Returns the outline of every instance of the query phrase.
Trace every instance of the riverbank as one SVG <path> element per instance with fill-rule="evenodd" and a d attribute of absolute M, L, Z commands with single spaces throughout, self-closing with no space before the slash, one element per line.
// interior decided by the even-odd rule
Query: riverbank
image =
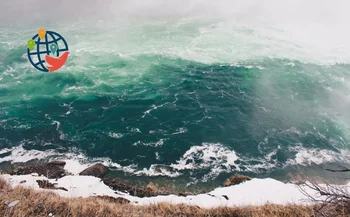
<path fill-rule="evenodd" d="M 260 179 L 237 175 L 232 176 L 223 183 L 224 187 L 219 186 L 213 190 L 209 189 L 200 192 L 178 191 L 174 188 L 161 187 L 156 183 L 151 182 L 144 186 L 133 185 L 122 179 L 105 177 L 109 168 L 101 164 L 96 164 L 86 168 L 80 167 L 81 171 L 74 174 L 66 170 L 67 166 L 67 161 L 51 161 L 53 162 L 38 163 L 15 164 L 3 171 L 0 177 L 2 184 L 1 199 L 3 216 L 9 216 L 9 204 L 14 201 L 26 201 L 32 198 L 54 198 L 49 200 L 45 199 L 35 202 L 52 208 L 58 216 L 90 216 L 83 213 L 89 210 L 97 216 L 108 216 L 119 215 L 116 213 L 125 211 L 122 216 L 139 216 L 136 212 L 148 213 L 152 216 L 173 216 L 177 215 L 190 216 L 311 216 L 316 203 L 310 200 L 310 196 L 320 200 L 324 199 L 318 192 L 312 189 L 303 182 L 291 183 L 286 183 L 270 178 Z M 19 209 L 30 209 L 24 213 L 30 212 L 45 216 L 43 211 L 37 212 L 34 203 L 34 208 L 26 203 L 25 207 Z M 73 211 L 79 207 L 83 207 L 91 202 L 99 205 L 86 207 L 85 211 Z M 350 184 L 337 185 L 342 188 L 348 189 Z M 65 208 L 60 207 L 59 203 L 65 204 Z M 100 210 L 108 210 L 106 215 Z M 291 212 L 290 215 L 282 214 Z"/>
<path fill-rule="evenodd" d="M 261 205 L 268 203 L 284 205 L 292 203 L 303 205 L 312 203 L 308 197 L 299 189 L 303 188 L 309 194 L 317 197 L 316 192 L 306 186 L 289 183 L 285 183 L 271 178 L 260 179 L 243 176 L 235 175 L 228 179 L 221 186 L 217 186 L 213 189 L 202 189 L 199 191 L 194 191 L 188 190 L 180 191 L 174 187 L 151 182 L 145 185 L 134 185 L 118 177 L 111 178 L 107 176 L 109 168 L 102 164 L 98 163 L 86 168 L 81 166 L 80 171 L 75 173 L 71 173 L 72 166 L 63 161 L 52 161 L 50 162 L 30 162 L 23 164 L 13 164 L 7 169 L 3 171 L 1 177 L 5 180 L 13 187 L 20 186 L 37 190 L 48 190 L 53 191 L 64 197 L 76 197 L 105 196 L 126 199 L 132 204 L 141 205 L 147 205 L 165 202 L 175 204 L 183 203 L 198 206 L 202 208 L 210 208 L 222 206 L 232 206 Z"/>
<path fill-rule="evenodd" d="M 107 216 L 126 216 L 130 217 L 135 216 L 151 217 L 162 216 L 201 216 L 222 217 L 229 216 L 256 217 L 279 216 L 290 217 L 294 216 L 303 217 L 308 217 L 313 216 L 313 206 L 291 205 L 284 206 L 271 204 L 260 206 L 228 207 L 220 207 L 209 209 L 204 209 L 197 206 L 185 204 L 178 204 L 160 203 L 146 206 L 142 205 L 136 206 L 121 200 L 113 200 L 108 197 L 102 197 L 90 196 L 86 198 L 66 197 L 61 197 L 55 193 L 44 191 L 36 191 L 32 189 L 18 186 L 13 188 L 4 180 L 0 178 L 0 215 L 5 217 L 12 216 L 30 216 L 43 217 L 52 216 L 56 217 L 65 216 L 82 216 L 86 217 Z"/>

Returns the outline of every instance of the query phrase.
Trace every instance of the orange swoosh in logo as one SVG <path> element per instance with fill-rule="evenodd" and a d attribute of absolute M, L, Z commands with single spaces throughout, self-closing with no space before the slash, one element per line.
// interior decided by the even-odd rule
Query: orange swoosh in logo
<path fill-rule="evenodd" d="M 46 62 L 50 65 L 46 67 L 50 70 L 48 71 L 52 72 L 55 71 L 61 68 L 65 63 L 68 57 L 69 53 L 70 52 L 65 52 L 64 54 L 57 58 L 51 57 L 53 56 L 46 55 L 45 60 L 46 58 Z"/>

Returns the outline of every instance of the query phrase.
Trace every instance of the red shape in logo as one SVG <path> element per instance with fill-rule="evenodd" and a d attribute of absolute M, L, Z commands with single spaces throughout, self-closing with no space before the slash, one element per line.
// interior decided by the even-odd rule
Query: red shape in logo
<path fill-rule="evenodd" d="M 65 52 L 64 54 L 57 58 L 51 57 L 53 56 L 46 55 L 45 60 L 46 58 L 46 62 L 51 66 L 47 66 L 47 67 L 51 73 L 61 68 L 65 63 L 68 57 L 69 52 Z"/>

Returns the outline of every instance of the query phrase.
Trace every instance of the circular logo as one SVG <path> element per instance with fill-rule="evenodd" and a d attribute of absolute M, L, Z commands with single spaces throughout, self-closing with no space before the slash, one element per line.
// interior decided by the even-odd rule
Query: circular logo
<path fill-rule="evenodd" d="M 28 46 L 27 51 L 28 59 L 32 66 L 37 69 L 43 72 L 52 72 L 57 70 L 62 67 L 65 63 L 68 57 L 69 52 L 68 45 L 65 39 L 59 34 L 55 32 L 51 31 L 47 31 L 43 29 L 40 29 L 37 34 L 30 39 L 27 44 Z"/>

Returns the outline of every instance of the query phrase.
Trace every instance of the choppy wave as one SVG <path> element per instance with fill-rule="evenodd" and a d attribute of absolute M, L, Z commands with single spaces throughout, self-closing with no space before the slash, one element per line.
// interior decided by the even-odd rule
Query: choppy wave
<path fill-rule="evenodd" d="M 345 163 L 349 164 L 350 163 L 350 159 L 348 157 L 350 153 L 349 150 L 342 150 L 336 151 L 320 149 L 317 148 L 313 149 L 307 149 L 303 147 L 299 146 L 295 147 L 291 147 L 290 150 L 296 152 L 295 158 L 287 161 L 287 165 L 310 165 L 314 163 L 319 165 L 326 162 L 332 162 Z"/>
<path fill-rule="evenodd" d="M 34 160 L 62 160 L 66 161 L 65 169 L 72 174 L 77 174 L 86 168 L 96 163 L 101 163 L 109 167 L 113 170 L 122 171 L 130 175 L 143 176 L 155 176 L 178 177 L 185 175 L 189 175 L 184 171 L 191 171 L 208 170 L 202 177 L 189 176 L 196 181 L 191 184 L 193 184 L 199 181 L 204 182 L 214 179 L 223 173 L 231 173 L 236 171 L 241 172 L 254 172 L 258 173 L 262 170 L 272 170 L 280 166 L 276 161 L 271 161 L 271 157 L 277 154 L 277 150 L 270 153 L 263 159 L 250 159 L 243 156 L 239 158 L 235 152 L 226 148 L 220 144 L 203 143 L 201 146 L 193 146 L 178 160 L 174 163 L 168 165 L 160 164 L 153 164 L 148 168 L 140 168 L 137 164 L 133 164 L 122 166 L 108 158 L 92 158 L 85 155 L 79 150 L 72 152 L 61 153 L 55 150 L 47 150 L 43 151 L 33 150 L 26 150 L 21 145 L 13 148 L 9 148 L 0 150 L 0 155 L 2 155 L 0 162 L 6 162 L 19 163 Z M 291 150 L 295 152 L 294 157 L 288 160 L 282 167 L 297 165 L 302 165 L 307 166 L 313 164 L 322 165 L 320 164 L 339 162 L 346 163 L 350 163 L 348 157 L 350 151 L 343 150 L 339 152 L 319 149 L 308 149 L 301 147 L 292 147 Z"/>
<path fill-rule="evenodd" d="M 211 166 L 219 167 L 224 167 L 224 169 L 231 171 L 231 167 L 239 169 L 235 162 L 238 158 L 235 152 L 230 150 L 222 145 L 220 144 L 204 143 L 200 146 L 193 146 L 188 150 L 184 154 L 176 164 L 171 164 L 171 168 L 172 167 L 178 170 L 193 169 L 209 168 Z M 212 169 L 218 169 L 214 168 Z"/>

